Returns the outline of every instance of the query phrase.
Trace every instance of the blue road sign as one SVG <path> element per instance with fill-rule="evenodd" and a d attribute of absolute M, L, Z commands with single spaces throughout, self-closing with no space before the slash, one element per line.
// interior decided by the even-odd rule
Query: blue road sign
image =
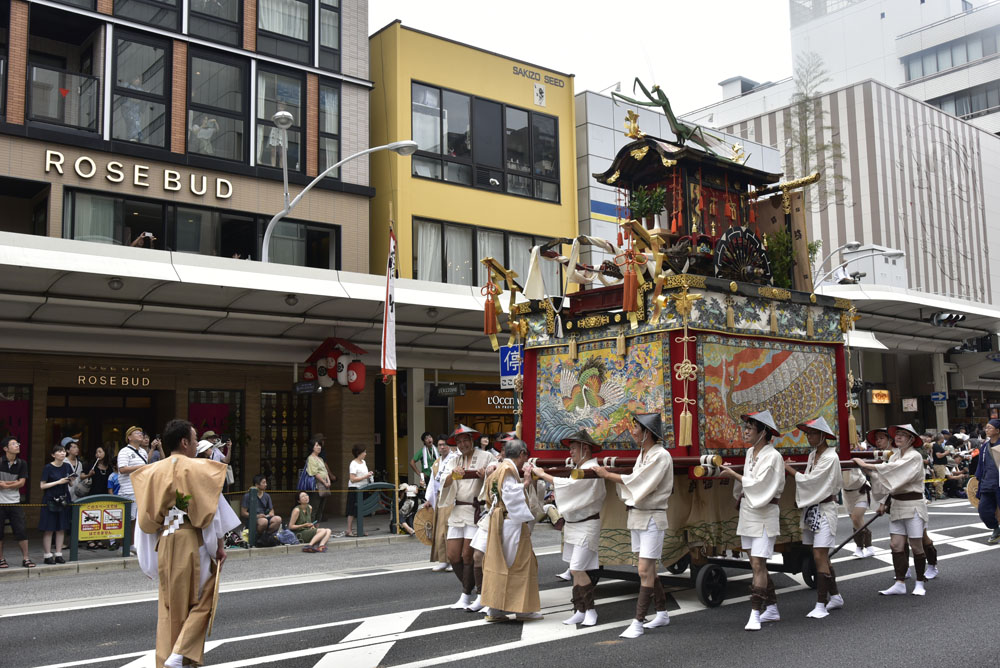
<path fill-rule="evenodd" d="M 943 401 L 947 400 L 947 391 L 940 391 L 938 392 L 932 392 L 930 396 L 931 400 L 936 402 Z"/>
<path fill-rule="evenodd" d="M 501 389 L 512 389 L 514 386 L 514 379 L 521 373 L 522 357 L 522 346 L 518 344 L 508 346 L 501 346 L 499 353 L 501 384 Z"/>

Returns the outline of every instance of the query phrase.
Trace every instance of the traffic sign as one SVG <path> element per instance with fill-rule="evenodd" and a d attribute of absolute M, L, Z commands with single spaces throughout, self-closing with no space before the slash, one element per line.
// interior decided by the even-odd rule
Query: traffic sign
<path fill-rule="evenodd" d="M 501 381 L 500 386 L 501 389 L 513 389 L 515 378 L 521 373 L 522 357 L 522 346 L 518 344 L 507 346 L 501 346 L 499 354 L 500 370 Z"/>
<path fill-rule="evenodd" d="M 937 392 L 932 392 L 930 396 L 931 400 L 935 402 L 943 402 L 947 400 L 947 391 L 939 391 Z"/>

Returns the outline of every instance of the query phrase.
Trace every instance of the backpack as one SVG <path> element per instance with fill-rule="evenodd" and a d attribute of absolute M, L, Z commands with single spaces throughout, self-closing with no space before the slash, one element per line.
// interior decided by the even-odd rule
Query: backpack
<path fill-rule="evenodd" d="M 280 530 L 276 533 L 276 537 L 280 544 L 285 545 L 295 545 L 299 543 L 299 541 L 295 534 L 290 530 L 286 528 Z"/>

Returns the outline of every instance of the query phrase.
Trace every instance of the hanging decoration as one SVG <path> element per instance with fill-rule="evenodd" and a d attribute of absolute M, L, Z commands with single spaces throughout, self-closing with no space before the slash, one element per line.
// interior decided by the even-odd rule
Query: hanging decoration
<path fill-rule="evenodd" d="M 698 402 L 690 397 L 690 382 L 696 382 L 699 368 L 690 358 L 689 347 L 696 341 L 696 337 L 689 334 L 688 326 L 693 308 L 694 302 L 702 298 L 701 294 L 689 294 L 687 284 L 669 297 L 675 304 L 675 308 L 682 319 L 683 327 L 683 335 L 676 338 L 675 342 L 683 344 L 684 358 L 678 363 L 674 364 L 673 368 L 675 379 L 684 383 L 684 397 L 675 397 L 674 402 L 682 405 L 682 410 L 677 431 L 677 447 L 683 447 L 693 445 L 693 419 L 690 407 Z"/>
<path fill-rule="evenodd" d="M 359 360 L 353 360 L 347 367 L 347 386 L 350 391 L 355 394 L 361 393 L 365 387 L 366 377 L 366 370 L 364 364 Z"/>

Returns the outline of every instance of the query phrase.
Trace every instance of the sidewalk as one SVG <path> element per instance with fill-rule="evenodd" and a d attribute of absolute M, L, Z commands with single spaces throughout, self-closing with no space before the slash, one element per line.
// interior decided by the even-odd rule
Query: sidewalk
<path fill-rule="evenodd" d="M 41 550 L 41 534 L 35 530 L 29 530 L 29 557 L 38 565 L 34 568 L 24 568 L 21 564 L 21 552 L 16 542 L 7 533 L 4 548 L 10 568 L 0 570 L 0 582 L 6 582 L 101 571 L 116 571 L 138 569 L 136 557 L 122 557 L 120 548 L 111 552 L 106 549 L 88 550 L 83 543 L 78 550 L 78 561 L 69 563 L 70 549 L 62 551 L 67 564 L 46 565 L 42 563 Z M 368 537 L 331 537 L 327 544 L 329 552 L 358 548 L 403 543 L 421 545 L 417 539 L 404 535 L 389 535 L 389 516 L 384 514 L 365 518 L 364 526 Z M 237 548 L 227 548 L 227 561 L 235 561 L 266 558 L 301 552 L 303 545 L 297 545 L 247 549 Z M 324 520 L 320 525 L 328 527 L 335 533 L 346 531 L 346 516 Z"/>

